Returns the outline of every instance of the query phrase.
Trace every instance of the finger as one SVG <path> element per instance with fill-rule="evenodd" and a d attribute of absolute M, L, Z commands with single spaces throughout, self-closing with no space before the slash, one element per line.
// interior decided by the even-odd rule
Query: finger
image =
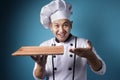
<path fill-rule="evenodd" d="M 47 56 L 49 55 L 45 55 L 45 60 L 47 60 Z"/>
<path fill-rule="evenodd" d="M 46 61 L 47 59 L 47 55 L 43 55 L 43 61 Z"/>
<path fill-rule="evenodd" d="M 43 66 L 46 64 L 47 60 L 47 56 L 46 55 L 42 55 L 42 57 L 40 59 L 39 64 Z"/>
<path fill-rule="evenodd" d="M 70 49 L 70 52 L 75 53 L 82 52 L 88 50 L 85 48 L 73 48 L 75 49 Z"/>
<path fill-rule="evenodd" d="M 86 48 L 76 48 L 75 47 L 74 52 L 82 52 L 86 50 Z"/>
<path fill-rule="evenodd" d="M 36 57 L 36 62 L 41 65 L 41 64 L 43 60 L 43 55 L 39 55 L 37 56 Z"/>
<path fill-rule="evenodd" d="M 78 54 L 85 53 L 86 53 L 91 49 L 87 48 L 75 48 L 74 51 L 74 53 L 80 53 Z"/>
<path fill-rule="evenodd" d="M 69 51 L 73 53 L 74 53 L 74 49 L 70 49 Z"/>
<path fill-rule="evenodd" d="M 91 40 L 87 40 L 89 50 L 90 49 L 92 49 L 92 45 L 90 41 Z"/>
<path fill-rule="evenodd" d="M 31 57 L 35 62 L 37 60 L 36 56 L 31 56 Z"/>
<path fill-rule="evenodd" d="M 45 55 L 41 55 L 43 56 L 40 56 L 39 60 L 40 58 L 40 61 L 42 61 L 46 60 L 46 56 Z"/>

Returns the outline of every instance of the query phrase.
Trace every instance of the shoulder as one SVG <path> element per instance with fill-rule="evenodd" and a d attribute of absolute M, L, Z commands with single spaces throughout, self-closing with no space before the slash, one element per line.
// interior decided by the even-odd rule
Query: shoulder
<path fill-rule="evenodd" d="M 44 41 L 39 45 L 41 46 L 50 46 L 53 41 L 54 38 L 51 38 L 51 39 Z"/>
<path fill-rule="evenodd" d="M 87 40 L 89 39 L 78 37 L 77 38 L 77 47 L 85 48 L 88 47 Z"/>
<path fill-rule="evenodd" d="M 88 40 L 88 39 L 77 37 L 77 40 L 80 41 L 84 41 Z"/>
<path fill-rule="evenodd" d="M 83 41 L 83 42 L 87 40 L 88 40 L 88 39 L 80 37 L 74 36 L 73 35 L 74 39 L 76 37 L 78 42 L 79 40 L 80 42 Z"/>

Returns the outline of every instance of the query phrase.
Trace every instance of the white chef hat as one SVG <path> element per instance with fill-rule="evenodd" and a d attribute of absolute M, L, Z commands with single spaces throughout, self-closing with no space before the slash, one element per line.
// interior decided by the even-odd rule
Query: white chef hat
<path fill-rule="evenodd" d="M 53 1 L 43 7 L 42 8 L 40 14 L 40 19 L 41 23 L 45 28 L 49 28 L 51 22 L 52 22 L 58 19 L 70 19 L 70 17 L 72 13 L 72 8 L 71 4 L 67 3 L 63 0 L 53 0 Z"/>

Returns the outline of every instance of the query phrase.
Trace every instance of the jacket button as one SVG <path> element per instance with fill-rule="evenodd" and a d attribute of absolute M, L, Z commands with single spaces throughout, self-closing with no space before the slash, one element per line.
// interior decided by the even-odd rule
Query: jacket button
<path fill-rule="evenodd" d="M 73 46 L 72 42 L 70 45 L 71 46 Z"/>
<path fill-rule="evenodd" d="M 53 55 L 53 58 L 56 58 L 56 55 Z"/>
<path fill-rule="evenodd" d="M 54 69 L 55 70 L 57 70 L 56 66 Z"/>
<path fill-rule="evenodd" d="M 72 53 L 71 55 L 70 53 L 70 57 L 73 57 Z"/>
<path fill-rule="evenodd" d="M 72 70 L 72 68 L 68 68 L 68 70 Z"/>
<path fill-rule="evenodd" d="M 52 44 L 52 46 L 56 46 L 56 44 Z"/>

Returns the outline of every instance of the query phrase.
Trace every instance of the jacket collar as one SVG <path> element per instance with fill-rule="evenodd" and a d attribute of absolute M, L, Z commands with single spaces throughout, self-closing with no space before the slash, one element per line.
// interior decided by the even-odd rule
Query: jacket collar
<path fill-rule="evenodd" d="M 72 36 L 72 34 L 70 34 L 66 40 L 63 42 L 65 42 L 69 41 Z M 59 41 L 56 37 L 55 40 L 58 44 L 59 42 Z"/>

